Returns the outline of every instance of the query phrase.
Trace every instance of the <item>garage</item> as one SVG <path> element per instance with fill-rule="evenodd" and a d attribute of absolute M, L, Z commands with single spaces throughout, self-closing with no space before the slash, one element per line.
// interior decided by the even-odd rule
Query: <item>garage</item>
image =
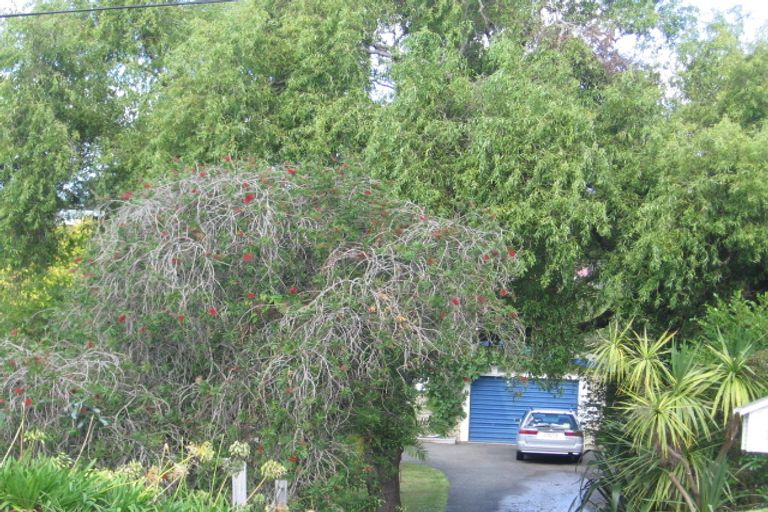
<path fill-rule="evenodd" d="M 508 379 L 500 376 L 485 376 L 479 378 L 472 383 L 470 390 L 469 417 L 469 428 L 468 441 L 473 442 L 498 443 L 512 444 L 516 443 L 519 421 L 525 412 L 531 408 L 552 408 L 576 410 L 579 402 L 579 380 L 559 380 L 556 385 L 547 381 L 519 378 Z"/>

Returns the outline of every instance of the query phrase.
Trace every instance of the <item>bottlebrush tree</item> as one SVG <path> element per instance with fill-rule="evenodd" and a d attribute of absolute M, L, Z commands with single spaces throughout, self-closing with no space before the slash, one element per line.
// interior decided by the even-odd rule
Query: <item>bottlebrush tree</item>
<path fill-rule="evenodd" d="M 524 269 L 523 251 L 511 245 L 511 237 L 482 214 L 460 219 L 435 218 L 417 206 L 392 200 L 385 187 L 353 167 L 269 166 L 226 158 L 222 165 L 174 171 L 167 181 L 146 184 L 136 192 L 125 192 L 94 238 L 94 255 L 82 268 L 90 297 L 82 301 L 82 310 L 108 343 L 128 355 L 141 371 L 142 387 L 163 398 L 150 412 L 158 418 L 158 429 L 169 441 L 230 434 L 256 443 L 255 457 L 278 458 L 290 468 L 295 494 L 315 509 L 344 495 L 361 509 L 395 510 L 399 503 L 398 465 L 404 447 L 412 443 L 419 429 L 415 413 L 415 382 L 427 382 L 427 393 L 446 394 L 440 388 L 464 379 L 468 360 L 489 349 L 508 362 L 523 356 L 524 332 L 514 304 L 514 281 Z M 494 350 L 480 346 L 490 336 L 503 340 Z"/>

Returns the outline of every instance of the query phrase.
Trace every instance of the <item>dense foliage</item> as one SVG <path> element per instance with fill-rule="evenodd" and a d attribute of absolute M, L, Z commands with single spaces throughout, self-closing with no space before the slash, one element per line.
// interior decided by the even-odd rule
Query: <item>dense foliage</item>
<path fill-rule="evenodd" d="M 125 438 L 111 455 L 131 456 L 185 439 L 243 438 L 259 444 L 254 458 L 274 457 L 289 467 L 292 484 L 313 508 L 327 506 L 329 500 L 343 500 L 341 491 L 329 499 L 327 484 L 342 485 L 359 500 L 346 505 L 356 509 L 368 508 L 383 496 L 382 510 L 393 510 L 399 502 L 397 467 L 404 446 L 414 443 L 417 432 L 414 383 L 427 380 L 430 395 L 463 380 L 466 360 L 483 351 L 495 351 L 500 362 L 522 367 L 527 359 L 523 333 L 509 287 L 524 268 L 505 232 L 480 216 L 459 221 L 432 216 L 416 206 L 392 200 L 381 186 L 352 167 L 288 166 L 271 167 L 227 158 L 223 166 L 180 169 L 181 176 L 124 193 L 120 205 L 94 235 L 92 255 L 77 266 L 84 294 L 65 318 L 71 333 L 79 331 L 97 346 L 113 350 L 114 369 L 100 383 L 113 413 L 116 399 L 126 401 L 120 425 L 103 424 L 105 440 Z M 41 409 L 73 400 L 71 376 L 51 385 L 52 395 L 36 404 L 43 421 L 55 426 L 56 411 Z M 41 368 L 34 371 L 24 361 L 5 382 L 10 396 L 12 386 L 34 389 Z M 455 422 L 461 407 L 434 416 L 444 424 Z M 108 364 L 107 353 L 95 359 L 93 349 L 82 365 Z M 479 342 L 489 338 L 506 340 L 499 348 L 484 348 Z M 19 395 L 12 405 L 23 410 L 24 403 Z"/>
<path fill-rule="evenodd" d="M 590 372 L 596 380 L 604 382 L 611 391 L 598 441 L 601 447 L 594 463 L 596 471 L 586 485 L 582 505 L 614 503 L 614 510 L 740 510 L 743 505 L 766 504 L 765 477 L 760 460 L 752 460 L 739 454 L 739 419 L 733 415 L 733 410 L 763 396 L 767 393 L 765 358 L 768 348 L 764 333 L 767 297 L 763 295 L 757 303 L 735 297 L 730 304 L 722 301 L 710 308 L 701 323 L 702 333 L 699 339 L 680 342 L 668 333 L 652 339 L 645 333 L 631 333 L 629 328 L 612 330 L 594 345 L 594 365 Z"/>
<path fill-rule="evenodd" d="M 232 5 L 105 12 L 11 20 L 0 26 L 0 267 L 1 331 L 45 336 L 63 329 L 81 345 L 96 337 L 71 316 L 50 330 L 52 305 L 76 310 L 65 299 L 72 276 L 93 274 L 101 303 L 76 300 L 112 340 L 109 349 L 126 353 L 144 375 L 156 379 L 163 371 L 209 384 L 200 354 L 182 341 L 191 335 L 222 350 L 217 357 L 238 353 L 243 322 L 264 328 L 311 299 L 321 273 L 317 266 L 336 243 L 362 243 L 385 224 L 372 217 L 373 200 L 387 194 L 419 205 L 392 215 L 483 218 L 511 233 L 498 254 L 514 254 L 515 272 L 503 286 L 521 329 L 507 344 L 518 351 L 520 366 L 538 374 L 561 375 L 592 335 L 613 321 L 647 330 L 651 338 L 673 329 L 685 343 L 701 343 L 741 314 L 735 308 L 715 321 L 710 307 L 736 308 L 768 291 L 767 86 L 768 52 L 765 39 L 748 46 L 739 42 L 739 27 L 718 20 L 700 34 L 693 31 L 693 16 L 676 1 L 466 0 L 415 1 L 253 0 Z M 203 192 L 252 157 L 284 172 L 283 161 L 298 162 L 300 171 L 356 161 L 367 176 L 385 180 L 387 191 L 355 192 L 333 210 L 326 195 L 314 197 L 345 226 L 309 254 L 292 248 L 279 267 L 252 268 L 213 258 L 231 244 L 245 251 L 246 242 L 231 234 L 261 226 L 239 226 L 231 215 L 232 196 L 206 204 Z M 66 215 L 119 217 L 122 210 L 145 215 L 154 193 L 173 191 L 174 174 L 199 164 L 215 164 L 176 182 L 180 194 L 213 213 L 227 209 L 228 237 L 199 239 L 203 227 L 190 223 L 189 241 L 202 252 L 193 259 L 162 256 L 162 249 L 183 252 L 163 238 L 135 230 L 131 219 L 111 225 L 114 259 L 94 256 L 93 268 L 82 265 L 79 236 L 61 225 Z M 432 380 L 433 427 L 444 431 L 460 408 L 458 390 L 497 356 L 485 354 L 468 358 L 437 357 Z M 656 71 L 620 55 L 615 42 L 625 34 L 650 44 L 662 39 L 681 61 L 672 91 L 665 90 Z M 158 387 L 137 401 L 158 426 L 155 443 L 180 428 L 180 402 L 152 400 Z M 207 405 L 216 404 L 214 419 L 224 425 L 241 407 L 220 405 L 231 396 L 212 386 L 200 403 L 185 398 L 199 421 Z M 170 195 L 162 202 L 179 206 L 179 219 L 169 214 L 157 222 L 187 222 L 190 204 Z M 85 0 L 36 2 L 39 10 L 91 5 Z M 358 214 L 374 223 L 368 234 L 350 220 Z M 255 255 L 274 233 L 266 229 L 250 250 Z M 418 237 L 407 241 L 415 252 L 430 245 Z M 141 337 L 152 332 L 165 333 L 156 346 Z M 269 407 L 250 416 L 243 410 L 244 423 L 254 423 Z M 137 264 L 124 255 L 151 251 Z M 258 290 L 246 285 L 239 273 L 259 282 Z M 254 320 L 249 299 L 262 305 Z M 306 211 L 311 222 L 333 222 Z M 756 306 L 753 321 L 760 323 L 764 310 Z M 430 368 L 422 365 L 403 382 Z M 101 205 L 130 191 L 123 201 Z M 196 289 L 192 276 L 207 277 Z M 158 367 L 147 372 L 142 357 Z M 272 349 L 285 342 L 283 330 Z M 397 433 L 407 439 L 414 428 Z M 718 297 L 734 298 L 728 307 Z M 343 300 L 331 306 L 346 311 Z"/>
<path fill-rule="evenodd" d="M 371 175 L 390 179 L 399 195 L 441 213 L 465 213 L 479 206 L 516 233 L 528 270 L 517 290 L 531 340 L 551 373 L 562 369 L 585 331 L 605 325 L 608 317 L 641 317 L 657 329 L 690 327 L 689 318 L 700 314 L 715 294 L 764 291 L 765 219 L 760 174 L 766 159 L 761 74 L 766 58 L 763 42 L 746 49 L 739 44 L 735 30 L 722 21 L 701 37 L 687 33 L 688 13 L 673 2 L 357 2 L 261 2 L 187 10 L 170 19 L 161 9 L 10 21 L 3 28 L 0 124 L 0 224 L 3 262 L 13 268 L 44 267 L 56 259 L 58 213 L 65 207 L 95 207 L 104 192 L 114 195 L 150 176 L 165 175 L 172 158 L 188 164 L 219 161 L 225 155 L 252 155 L 272 161 L 329 162 L 341 158 L 363 161 Z M 620 33 L 644 37 L 658 28 L 679 51 L 684 68 L 679 77 L 680 103 L 666 101 L 655 74 L 622 58 L 613 44 Z"/>
<path fill-rule="evenodd" d="M 75 512 L 96 511 L 111 512 L 125 510 L 140 512 L 224 512 L 232 509 L 224 500 L 218 502 L 205 492 L 182 492 L 172 497 L 162 496 L 163 482 L 158 481 L 151 484 L 126 468 L 114 471 L 68 466 L 67 461 L 43 457 L 26 457 L 19 460 L 12 458 L 0 465 L 0 506 L 5 510 L 47 510 L 53 512 Z"/>

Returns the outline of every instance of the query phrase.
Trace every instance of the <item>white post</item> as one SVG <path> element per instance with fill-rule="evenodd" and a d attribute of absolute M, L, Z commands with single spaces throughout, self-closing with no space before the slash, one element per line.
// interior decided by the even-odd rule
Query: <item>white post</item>
<path fill-rule="evenodd" d="M 288 507 L 287 503 L 288 501 L 288 480 L 275 480 L 275 505 L 274 512 L 288 512 Z"/>
<path fill-rule="evenodd" d="M 242 470 L 232 476 L 232 503 L 233 507 L 244 506 L 247 500 L 247 467 L 245 463 L 243 463 Z"/>

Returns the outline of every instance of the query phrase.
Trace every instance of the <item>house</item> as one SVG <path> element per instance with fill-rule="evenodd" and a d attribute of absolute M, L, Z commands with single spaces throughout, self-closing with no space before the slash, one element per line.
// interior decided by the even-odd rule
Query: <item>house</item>
<path fill-rule="evenodd" d="M 576 412 L 583 426 L 588 426 L 598 419 L 599 413 L 599 404 L 586 381 L 576 376 L 567 376 L 556 382 L 533 379 L 525 375 L 505 375 L 494 368 L 465 386 L 466 397 L 464 405 L 465 417 L 458 426 L 457 438 L 458 442 L 474 442 L 516 444 L 520 419 L 529 408 L 547 408 L 568 409 Z"/>
<path fill-rule="evenodd" d="M 742 417 L 742 442 L 741 447 L 743 451 L 754 453 L 768 453 L 768 396 L 741 407 L 737 408 L 733 411 Z"/>

